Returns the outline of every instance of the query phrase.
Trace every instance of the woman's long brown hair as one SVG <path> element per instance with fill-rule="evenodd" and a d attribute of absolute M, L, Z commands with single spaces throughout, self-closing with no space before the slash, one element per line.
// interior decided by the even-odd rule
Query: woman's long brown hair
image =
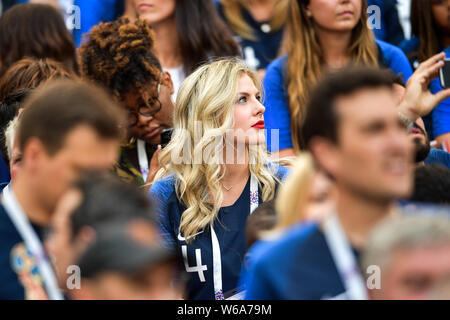
<path fill-rule="evenodd" d="M 286 85 L 288 93 L 288 101 L 291 119 L 291 134 L 294 147 L 297 151 L 300 150 L 301 142 L 297 139 L 300 128 L 303 124 L 306 112 L 306 106 L 309 94 L 312 89 L 321 77 L 324 61 L 322 48 L 318 40 L 317 35 L 314 29 L 313 23 L 306 13 L 306 8 L 310 0 L 292 0 L 288 12 L 288 18 L 283 43 L 283 47 L 288 56 L 286 68 L 287 81 Z M 348 53 L 352 58 L 353 63 L 357 64 L 372 65 L 378 65 L 377 48 L 372 32 L 367 26 L 367 5 L 366 0 L 361 0 L 363 5 L 360 21 L 353 31 L 351 43 L 348 49 Z"/>

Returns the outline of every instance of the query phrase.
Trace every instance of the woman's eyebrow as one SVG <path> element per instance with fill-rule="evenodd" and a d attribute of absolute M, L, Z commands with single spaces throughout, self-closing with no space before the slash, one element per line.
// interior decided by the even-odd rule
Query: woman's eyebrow
<path fill-rule="evenodd" d="M 251 94 L 247 92 L 239 92 L 238 95 L 243 95 L 250 96 Z M 261 94 L 258 90 L 255 94 L 256 95 L 260 95 Z"/>

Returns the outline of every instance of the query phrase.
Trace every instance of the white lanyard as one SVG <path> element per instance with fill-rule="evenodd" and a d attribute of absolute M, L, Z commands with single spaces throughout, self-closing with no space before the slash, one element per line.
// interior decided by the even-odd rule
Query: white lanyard
<path fill-rule="evenodd" d="M 364 281 L 348 240 L 336 214 L 333 214 L 327 218 L 324 223 L 324 235 L 341 279 L 344 284 L 348 298 L 352 300 L 368 300 L 367 292 Z"/>
<path fill-rule="evenodd" d="M 219 242 L 216 234 L 214 230 L 213 226 L 211 226 L 212 253 L 213 255 L 213 276 L 214 286 L 215 300 L 224 300 L 222 281 L 221 255 Z M 259 203 L 258 181 L 255 176 L 251 173 L 250 182 L 250 215 L 258 207 Z"/>
<path fill-rule="evenodd" d="M 35 260 L 44 283 L 48 295 L 51 300 L 64 300 L 63 296 L 59 290 L 56 278 L 52 268 L 45 254 L 40 240 L 30 223 L 28 219 L 10 188 L 10 185 L 9 185 L 3 189 L 3 204 L 6 212 L 24 241 L 27 248 L 32 254 Z"/>
<path fill-rule="evenodd" d="M 144 182 L 148 181 L 147 180 L 148 175 L 149 171 L 149 166 L 147 154 L 145 146 L 145 141 L 138 139 L 137 142 L 137 149 L 140 171 L 142 175 Z"/>

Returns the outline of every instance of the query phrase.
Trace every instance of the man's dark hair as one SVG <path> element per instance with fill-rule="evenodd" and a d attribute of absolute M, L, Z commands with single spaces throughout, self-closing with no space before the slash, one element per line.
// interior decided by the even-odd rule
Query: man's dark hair
<path fill-rule="evenodd" d="M 122 132 L 120 128 L 123 124 L 123 115 L 121 110 L 107 93 L 94 85 L 72 80 L 58 80 L 40 89 L 36 89 L 24 103 L 24 108 L 18 128 L 19 148 L 23 151 L 30 138 L 36 137 L 43 143 L 49 155 L 53 155 L 62 148 L 66 137 L 77 126 L 86 125 L 93 129 L 100 137 L 107 139 L 120 139 Z"/>
<path fill-rule="evenodd" d="M 251 247 L 253 244 L 259 240 L 261 236 L 260 233 L 263 231 L 267 231 L 273 229 L 277 221 L 277 217 L 275 209 L 275 204 L 274 200 L 270 200 L 265 202 L 258 206 L 252 214 L 248 217 L 246 225 L 246 240 L 247 248 Z"/>
<path fill-rule="evenodd" d="M 140 219 L 148 221 L 156 225 L 156 219 L 153 202 L 147 196 L 143 190 L 134 185 L 123 182 L 119 178 L 108 173 L 93 171 L 87 171 L 73 184 L 74 188 L 80 191 L 82 195 L 81 202 L 71 215 L 71 229 L 72 239 L 76 239 L 76 236 L 83 227 L 87 226 L 91 227 L 95 230 L 111 223 L 126 223 L 136 219 Z"/>
<path fill-rule="evenodd" d="M 337 72 L 329 73 L 318 85 L 312 92 L 307 108 L 306 117 L 302 129 L 299 129 L 300 135 L 297 140 L 301 142 L 302 147 L 307 148 L 310 142 L 313 137 L 323 137 L 335 143 L 338 143 L 337 129 L 338 131 L 338 114 L 335 108 L 335 102 L 340 97 L 350 95 L 360 90 L 368 88 L 382 88 L 380 87 L 392 88 L 394 81 L 394 76 L 390 70 L 384 70 L 368 67 L 349 67 Z"/>
<path fill-rule="evenodd" d="M 415 169 L 414 184 L 414 191 L 410 201 L 440 204 L 450 204 L 450 170 L 440 165 L 428 165 L 426 166 L 420 166 Z"/>

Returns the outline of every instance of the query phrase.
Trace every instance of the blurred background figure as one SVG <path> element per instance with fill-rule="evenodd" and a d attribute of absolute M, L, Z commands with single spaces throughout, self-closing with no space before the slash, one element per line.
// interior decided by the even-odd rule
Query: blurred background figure
<path fill-rule="evenodd" d="M 52 218 L 52 231 L 46 241 L 46 246 L 53 259 L 60 286 L 70 298 L 85 299 L 173 299 L 181 297 L 182 291 L 175 293 L 175 287 L 168 287 L 175 284 L 174 269 L 176 265 L 176 257 L 167 251 L 159 247 L 158 229 L 153 204 L 147 197 L 144 191 L 131 184 L 126 183 L 107 173 L 91 171 L 83 174 L 70 188 L 59 201 Z M 80 265 L 83 279 L 82 290 L 70 287 L 70 267 L 74 265 Z M 125 288 L 112 290 L 112 286 L 125 286 Z M 161 285 L 172 293 L 159 290 Z"/>
<path fill-rule="evenodd" d="M 231 33 L 219 16 L 212 0 L 132 0 L 138 17 L 145 20 L 154 31 L 155 43 L 154 51 L 164 70 L 170 73 L 174 86 L 174 96 L 175 98 L 182 81 L 197 68 L 201 65 L 218 57 L 239 56 L 239 48 Z"/>
<path fill-rule="evenodd" d="M 159 146 L 162 142 L 162 131 L 172 127 L 172 122 L 174 105 L 172 99 L 174 88 L 171 76 L 167 71 L 163 71 L 159 61 L 153 52 L 153 33 L 145 22 L 139 19 L 131 23 L 126 19 L 120 19 L 113 22 L 102 23 L 94 27 L 89 34 L 89 39 L 83 45 L 80 50 L 82 77 L 101 85 L 106 88 L 128 113 L 127 133 L 122 145 L 120 158 L 115 168 L 116 174 L 128 182 L 140 185 L 153 181 L 153 177 L 159 169 L 158 156 L 160 150 Z"/>
<path fill-rule="evenodd" d="M 136 17 L 136 13 L 132 4 L 132 0 L 94 0 L 96 1 L 88 0 L 72 0 L 73 4 L 74 5 L 79 7 L 81 13 L 80 22 L 80 29 L 74 28 L 73 31 L 73 36 L 77 47 L 81 46 L 84 42 L 83 35 L 87 34 L 94 26 L 102 22 L 111 22 L 123 16 L 128 17 L 132 22 Z"/>
<path fill-rule="evenodd" d="M 249 249 L 257 240 L 269 241 L 277 238 L 293 226 L 303 222 L 321 222 L 329 214 L 335 212 L 334 201 L 335 194 L 332 180 L 325 174 L 316 168 L 313 158 L 307 153 L 302 153 L 295 161 L 287 178 L 277 191 L 276 199 L 266 202 L 261 205 L 248 217 L 246 227 L 247 244 Z"/>
<path fill-rule="evenodd" d="M 427 166 L 420 166 L 415 169 L 414 176 L 415 176 L 414 183 L 414 191 L 410 199 L 411 201 L 446 205 L 450 205 L 450 169 L 437 165 L 429 165 Z"/>
<path fill-rule="evenodd" d="M 444 51 L 449 58 L 450 54 L 450 21 L 447 17 L 447 13 L 450 8 L 450 2 L 437 0 L 411 0 L 411 14 L 412 38 L 402 43 L 401 47 L 408 57 L 413 68 L 415 69 L 423 62 L 438 53 Z M 430 140 L 436 140 L 446 151 L 450 151 L 450 112 L 450 99 L 446 99 L 439 104 L 435 109 L 423 118 L 426 130 L 430 136 Z M 439 79 L 434 79 L 430 85 L 430 90 L 433 94 L 442 90 Z"/>
<path fill-rule="evenodd" d="M 17 130 L 18 146 L 22 154 L 20 169 L 13 182 L 3 190 L 3 196 L 0 208 L 0 281 L 2 285 L 0 289 L 0 298 L 5 299 L 62 299 L 50 262 L 42 244 L 44 229 L 49 226 L 53 212 L 59 199 L 84 169 L 110 170 L 117 160 L 121 132 L 120 127 L 123 122 L 120 109 L 105 92 L 94 86 L 71 80 L 59 80 L 34 92 L 25 102 Z"/>
<path fill-rule="evenodd" d="M 373 30 L 374 34 L 377 39 L 385 41 L 394 45 L 398 45 L 405 39 L 404 31 L 400 22 L 398 8 L 397 9 L 398 0 L 367 0 L 368 6 L 370 10 L 370 6 L 376 6 L 380 9 L 379 13 L 380 13 L 379 17 L 381 20 L 379 26 L 375 26 Z M 370 16 L 377 13 L 377 11 L 369 10 L 369 22 L 370 20 Z"/>
<path fill-rule="evenodd" d="M 177 271 L 177 262 L 172 251 L 159 246 L 156 241 L 157 235 L 155 229 L 145 222 L 130 222 L 125 224 L 119 224 L 98 229 L 95 237 L 76 262 L 81 272 L 81 287 L 70 291 L 70 297 L 79 300 L 172 300 L 181 299 L 184 286 L 173 282 Z"/>
<path fill-rule="evenodd" d="M 411 75 L 411 68 L 405 55 L 399 48 L 385 42 L 374 39 L 373 31 L 369 29 L 367 22 L 368 17 L 366 0 L 341 1 L 337 0 L 324 1 L 320 0 L 300 0 L 290 2 L 284 37 L 283 50 L 286 54 L 275 60 L 268 66 L 264 80 L 266 116 L 267 142 L 269 151 L 275 152 L 281 157 L 296 155 L 300 149 L 305 147 L 298 135 L 298 128 L 302 127 L 304 122 L 307 102 L 311 91 L 325 73 L 339 69 L 352 64 L 389 68 L 396 74 L 403 76 L 406 81 Z M 277 129 L 279 136 L 279 145 L 272 146 L 272 134 L 271 129 Z"/>
<path fill-rule="evenodd" d="M 243 56 L 247 65 L 253 69 L 258 71 L 262 79 L 267 65 L 278 56 L 280 49 L 284 26 L 287 16 L 287 11 L 289 0 L 214 0 L 221 16 L 233 32 L 241 48 Z"/>
<path fill-rule="evenodd" d="M 46 84 L 50 81 L 58 79 L 65 79 L 74 78 L 74 76 L 66 71 L 62 64 L 51 59 L 41 59 L 26 57 L 14 63 L 0 79 L 0 149 L 2 157 L 0 163 L 0 167 L 4 166 L 5 170 L 2 173 L 0 182 L 8 184 L 11 178 L 10 171 L 11 168 L 10 163 L 11 158 L 10 154 L 7 150 L 6 145 L 8 141 L 5 141 L 5 130 L 8 125 L 19 113 L 22 107 L 22 104 L 26 97 L 35 89 Z M 11 150 L 19 151 L 18 146 L 14 147 L 14 143 L 15 139 L 14 135 L 15 130 L 10 130 L 11 136 L 9 141 Z M 14 161 L 15 165 L 18 162 Z"/>
<path fill-rule="evenodd" d="M 19 4 L 4 12 L 0 19 L 0 76 L 2 76 L 11 65 L 17 61 L 25 57 L 33 57 L 41 59 L 50 58 L 62 63 L 67 72 L 74 74 L 78 74 L 78 65 L 76 57 L 74 43 L 71 35 L 67 29 L 61 13 L 52 6 L 41 4 Z"/>
<path fill-rule="evenodd" d="M 374 285 L 378 282 L 378 288 L 368 288 L 370 299 L 394 300 L 413 300 L 429 298 L 434 288 L 450 277 L 450 223 L 449 216 L 422 216 L 418 213 L 414 215 L 400 215 L 384 221 L 374 229 L 369 238 L 361 258 L 363 271 L 367 271 L 370 266 L 378 268 L 380 278 L 368 283 Z M 365 276 L 371 276 L 373 272 L 367 272 Z"/>

